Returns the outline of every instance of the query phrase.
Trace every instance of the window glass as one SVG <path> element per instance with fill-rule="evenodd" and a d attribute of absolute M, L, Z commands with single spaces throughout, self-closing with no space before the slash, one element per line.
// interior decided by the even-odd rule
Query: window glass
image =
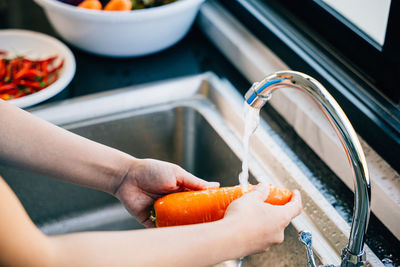
<path fill-rule="evenodd" d="M 338 18 L 343 23 L 362 36 L 366 35 L 380 46 L 383 46 L 385 38 L 386 29 L 389 15 L 391 0 L 314 0 L 329 12 Z"/>

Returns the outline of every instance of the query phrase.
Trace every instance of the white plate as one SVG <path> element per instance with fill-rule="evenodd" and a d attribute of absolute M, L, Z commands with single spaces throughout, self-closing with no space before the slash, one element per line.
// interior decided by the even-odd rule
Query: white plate
<path fill-rule="evenodd" d="M 58 40 L 50 36 L 36 32 L 24 30 L 0 30 L 0 50 L 4 50 L 8 52 L 7 57 L 12 57 L 16 55 L 21 55 L 31 59 L 43 59 L 55 55 L 59 56 L 58 60 L 64 58 L 65 62 L 59 73 L 59 78 L 51 85 L 40 91 L 17 99 L 9 100 L 7 102 L 19 107 L 24 108 L 34 105 L 48 99 L 62 91 L 69 83 L 72 79 L 75 73 L 76 66 L 74 57 L 69 48 Z"/>

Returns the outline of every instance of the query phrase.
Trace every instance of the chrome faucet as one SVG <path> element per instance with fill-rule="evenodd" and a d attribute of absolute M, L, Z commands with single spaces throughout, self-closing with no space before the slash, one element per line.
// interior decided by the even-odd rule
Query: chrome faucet
<path fill-rule="evenodd" d="M 280 71 L 268 76 L 260 82 L 255 82 L 245 95 L 245 101 L 254 108 L 261 109 L 271 96 L 272 92 L 280 88 L 291 88 L 298 89 L 310 95 L 323 112 L 339 137 L 346 153 L 353 173 L 355 193 L 353 215 L 351 230 L 348 245 L 342 249 L 341 261 L 341 267 L 349 267 L 362 266 L 366 264 L 366 255 L 364 249 L 365 236 L 368 225 L 370 210 L 370 199 L 371 195 L 369 175 L 367 165 L 363 151 L 357 136 L 353 128 L 345 114 L 336 101 L 320 83 L 308 75 L 299 72 L 291 71 Z M 312 255 L 311 244 L 311 235 L 307 232 L 301 232 L 299 238 L 307 246 L 308 266 L 312 267 L 316 265 Z"/>

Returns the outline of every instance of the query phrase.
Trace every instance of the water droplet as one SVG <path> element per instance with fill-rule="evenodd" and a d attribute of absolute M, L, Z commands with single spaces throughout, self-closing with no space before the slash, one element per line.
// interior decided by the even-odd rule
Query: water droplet
<path fill-rule="evenodd" d="M 317 214 L 318 212 L 315 208 L 313 211 L 313 214 Z"/>

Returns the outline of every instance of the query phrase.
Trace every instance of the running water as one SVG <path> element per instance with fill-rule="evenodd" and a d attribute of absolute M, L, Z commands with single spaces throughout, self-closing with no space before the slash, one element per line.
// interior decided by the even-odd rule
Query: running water
<path fill-rule="evenodd" d="M 242 188 L 242 192 L 247 192 L 248 188 L 248 179 L 249 175 L 248 172 L 249 150 L 249 141 L 250 137 L 255 131 L 259 124 L 259 109 L 253 108 L 245 102 L 244 107 L 244 114 L 245 126 L 243 138 L 242 143 L 243 141 L 243 150 L 242 167 L 242 171 L 239 175 L 239 182 Z"/>
<path fill-rule="evenodd" d="M 243 146 L 242 168 L 242 172 L 239 175 L 239 182 L 241 186 L 243 192 L 248 192 L 248 184 L 249 170 L 248 166 L 249 158 L 249 141 L 251 136 L 257 128 L 259 124 L 259 110 L 252 107 L 245 102 L 244 105 L 244 115 L 245 125 L 243 139 L 242 138 Z M 240 257 L 236 267 L 242 267 L 242 262 L 243 264 L 244 257 Z"/>
<path fill-rule="evenodd" d="M 249 141 L 251 136 L 257 128 L 259 124 L 259 110 L 252 107 L 245 102 L 244 105 L 244 114 L 245 126 L 243 138 L 242 140 L 243 144 L 242 170 L 242 171 L 239 175 L 239 182 L 242 188 L 242 192 L 248 192 L 248 184 L 249 170 L 248 166 L 249 158 Z M 240 257 L 236 267 L 242 267 L 242 262 L 243 264 L 244 257 Z M 265 99 L 266 102 L 270 99 L 271 95 L 269 94 Z M 267 194 L 269 196 L 269 189 Z"/>

